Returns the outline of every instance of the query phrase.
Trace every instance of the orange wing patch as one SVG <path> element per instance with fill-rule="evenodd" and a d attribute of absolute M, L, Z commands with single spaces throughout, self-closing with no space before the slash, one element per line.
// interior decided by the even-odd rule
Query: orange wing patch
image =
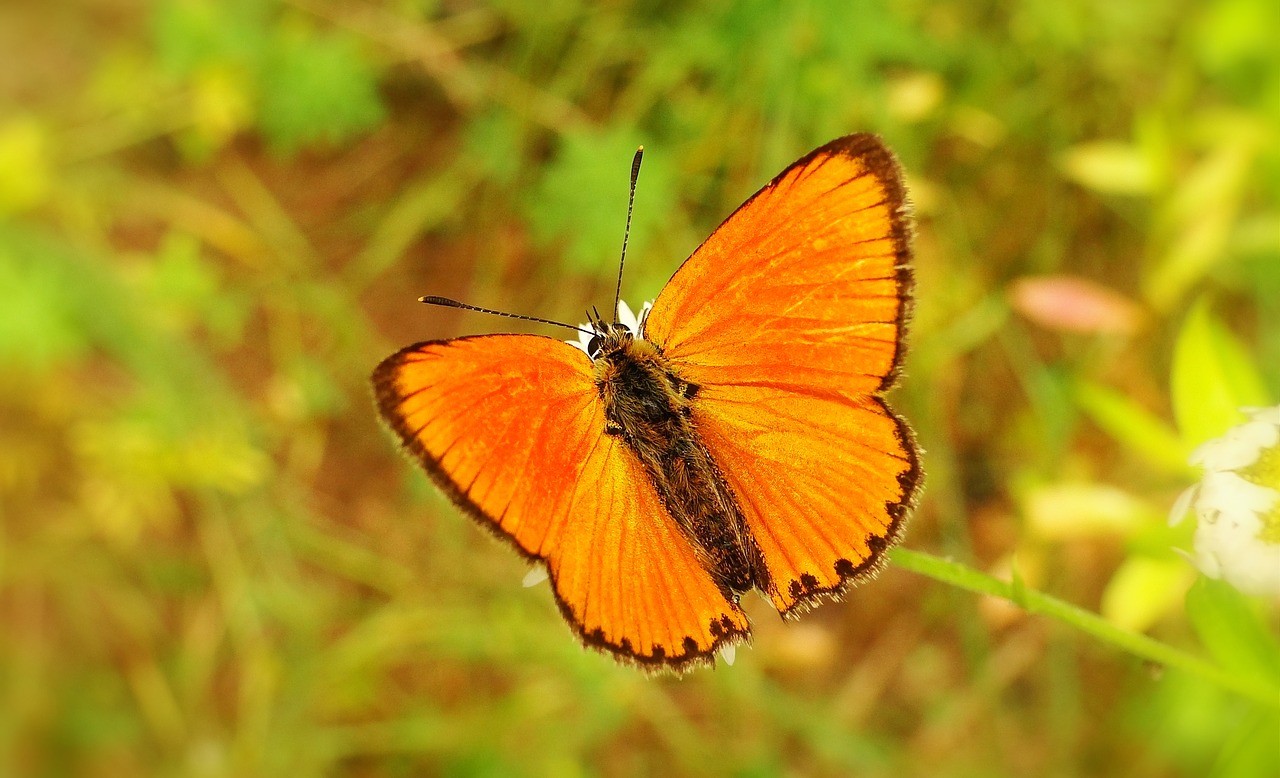
<path fill-rule="evenodd" d="M 740 385 L 781 382 L 799 392 L 833 392 L 852 398 L 889 388 L 897 371 L 910 298 L 909 221 L 899 169 L 890 152 L 872 135 L 853 135 L 825 145 L 793 164 L 731 215 L 680 268 L 655 301 L 645 327 L 645 337 L 659 345 L 678 370 L 689 364 L 713 370 L 716 382 Z"/>
<path fill-rule="evenodd" d="M 690 545 L 664 507 L 638 461 L 618 441 L 604 434 L 604 412 L 586 355 L 560 341 L 535 336 L 495 335 L 416 344 L 388 358 L 373 375 L 381 415 L 440 487 L 465 511 L 514 545 L 528 558 L 545 560 L 560 609 L 583 642 L 642 665 L 679 669 L 697 662 L 709 662 L 719 647 L 745 639 L 750 629 L 745 615 L 700 566 Z"/>
<path fill-rule="evenodd" d="M 853 135 L 825 145 L 793 164 L 731 215 L 681 267 L 657 299 L 645 325 L 645 337 L 657 344 L 681 377 L 701 387 L 692 402 L 696 428 L 735 493 L 770 574 L 770 600 L 784 614 L 802 610 L 823 595 L 834 595 L 877 569 L 884 551 L 900 538 L 905 513 L 914 500 L 922 478 L 918 452 L 909 428 L 878 397 L 894 383 L 901 363 L 910 304 L 909 217 L 900 170 L 891 153 L 872 135 Z"/>
<path fill-rule="evenodd" d="M 877 571 L 885 550 L 900 539 L 906 512 L 921 476 L 918 457 L 909 429 L 878 398 L 868 397 L 857 403 L 838 398 L 808 396 L 773 387 L 708 386 L 697 398 L 693 419 L 735 494 L 770 575 L 769 600 L 784 615 L 802 611 L 821 595 L 836 595 Z"/>

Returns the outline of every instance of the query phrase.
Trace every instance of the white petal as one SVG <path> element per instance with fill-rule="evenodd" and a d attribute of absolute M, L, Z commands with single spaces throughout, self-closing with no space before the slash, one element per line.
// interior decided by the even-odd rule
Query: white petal
<path fill-rule="evenodd" d="M 731 666 L 736 662 L 736 645 L 723 645 L 720 650 L 721 657 L 727 666 Z"/>
<path fill-rule="evenodd" d="M 638 327 L 642 328 L 647 320 L 649 314 L 653 307 L 653 300 L 644 302 L 638 316 Z M 636 334 L 640 334 L 638 330 Z"/>
<path fill-rule="evenodd" d="M 617 308 L 618 321 L 629 329 L 633 333 L 638 333 L 638 323 L 635 315 L 625 300 L 619 300 Z"/>
<path fill-rule="evenodd" d="M 590 323 L 580 323 L 578 327 L 577 341 L 565 341 L 581 350 L 591 356 L 589 347 L 591 341 L 594 336 Z"/>
<path fill-rule="evenodd" d="M 1193 486 L 1184 490 L 1178 497 L 1172 507 L 1169 514 L 1168 522 L 1170 526 L 1176 526 L 1182 522 L 1186 517 L 1190 510 L 1192 501 L 1195 497 L 1198 491 L 1197 486 Z"/>
<path fill-rule="evenodd" d="M 535 586 L 548 579 L 548 575 L 544 566 L 538 565 L 528 571 L 522 580 L 522 584 L 525 588 L 529 588 Z"/>
<path fill-rule="evenodd" d="M 1276 490 L 1261 486 L 1246 480 L 1233 472 L 1211 472 L 1206 474 L 1200 485 L 1200 492 L 1195 504 L 1197 514 L 1201 521 L 1216 521 L 1219 516 L 1231 518 L 1246 514 L 1256 519 L 1258 514 L 1267 512 L 1280 496 Z"/>
<path fill-rule="evenodd" d="M 1280 429 L 1280 405 L 1267 408 L 1244 408 L 1243 411 L 1250 415 L 1251 421 L 1261 421 L 1275 426 Z"/>
<path fill-rule="evenodd" d="M 1266 542 L 1261 538 L 1262 522 L 1255 513 L 1242 512 L 1237 514 L 1221 517 L 1218 521 L 1210 523 L 1202 522 L 1197 528 L 1195 539 L 1195 564 L 1202 572 L 1210 577 L 1223 579 L 1244 593 L 1280 596 L 1280 545 Z"/>
<path fill-rule="evenodd" d="M 1235 470 L 1253 464 L 1262 450 L 1274 446 L 1280 438 L 1280 427 L 1264 418 L 1259 419 L 1265 412 L 1248 421 L 1231 429 L 1221 437 L 1205 442 L 1194 450 L 1189 457 L 1190 464 L 1201 466 L 1210 471 Z"/>

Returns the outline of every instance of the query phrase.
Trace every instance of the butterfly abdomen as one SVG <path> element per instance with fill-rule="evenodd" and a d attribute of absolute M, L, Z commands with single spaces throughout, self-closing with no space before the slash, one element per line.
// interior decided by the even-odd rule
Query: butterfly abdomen
<path fill-rule="evenodd" d="M 739 593 L 768 585 L 764 568 L 734 496 L 698 436 L 690 418 L 691 401 L 698 388 L 681 379 L 651 343 L 622 335 L 606 339 L 596 363 L 596 375 L 606 413 L 606 433 L 620 437 L 643 465 L 664 504 L 693 546 L 700 561 L 726 592 Z"/>

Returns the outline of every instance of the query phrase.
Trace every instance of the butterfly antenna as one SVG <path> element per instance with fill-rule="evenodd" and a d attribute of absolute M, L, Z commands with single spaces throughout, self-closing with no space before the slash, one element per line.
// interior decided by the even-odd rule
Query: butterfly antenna
<path fill-rule="evenodd" d="M 419 302 L 426 304 L 460 309 L 517 319 L 553 325 L 592 335 L 596 333 L 577 326 L 556 321 L 532 316 L 510 313 L 466 304 L 447 298 L 436 296 L 425 296 L 419 298 Z"/>
<path fill-rule="evenodd" d="M 619 268 L 618 278 L 613 307 L 613 323 L 618 322 L 617 315 L 620 298 L 620 294 L 627 246 L 632 218 L 638 175 L 642 160 L 643 146 L 641 145 L 636 150 L 632 164 L 630 180 L 630 189 L 627 216 Z"/>

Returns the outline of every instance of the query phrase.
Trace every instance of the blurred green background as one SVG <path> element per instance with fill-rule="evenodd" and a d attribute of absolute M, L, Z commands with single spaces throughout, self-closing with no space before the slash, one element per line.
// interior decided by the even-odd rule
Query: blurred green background
<path fill-rule="evenodd" d="M 902 158 L 916 204 L 918 301 L 905 380 L 893 396 L 926 448 L 927 490 L 905 542 L 1050 593 L 1194 654 L 1209 655 L 1182 603 L 1196 572 L 1169 549 L 1190 537 L 1164 520 L 1175 495 L 1194 480 L 1186 452 L 1224 427 L 1220 385 L 1261 405 L 1280 398 L 1280 7 L 1273 0 L 1022 2 L 452 2 L 425 0 L 77 0 L 0 4 L 0 636 L 0 774 L 19 776 L 604 775 L 1255 776 L 1280 774 L 1280 717 L 1203 681 L 1145 664 L 1062 625 L 898 570 L 788 625 L 752 596 L 755 641 L 731 667 L 652 679 L 577 646 L 544 588 L 522 589 L 523 563 L 438 497 L 376 422 L 366 376 L 381 358 L 412 341 L 507 329 L 509 322 L 416 304 L 422 293 L 573 322 L 611 300 L 632 150 L 646 144 L 624 298 L 650 300 L 682 259 L 747 195 L 804 152 L 843 133 L 877 131 Z M 1276 603 L 1241 600 L 1262 645 L 1275 647 Z"/>

